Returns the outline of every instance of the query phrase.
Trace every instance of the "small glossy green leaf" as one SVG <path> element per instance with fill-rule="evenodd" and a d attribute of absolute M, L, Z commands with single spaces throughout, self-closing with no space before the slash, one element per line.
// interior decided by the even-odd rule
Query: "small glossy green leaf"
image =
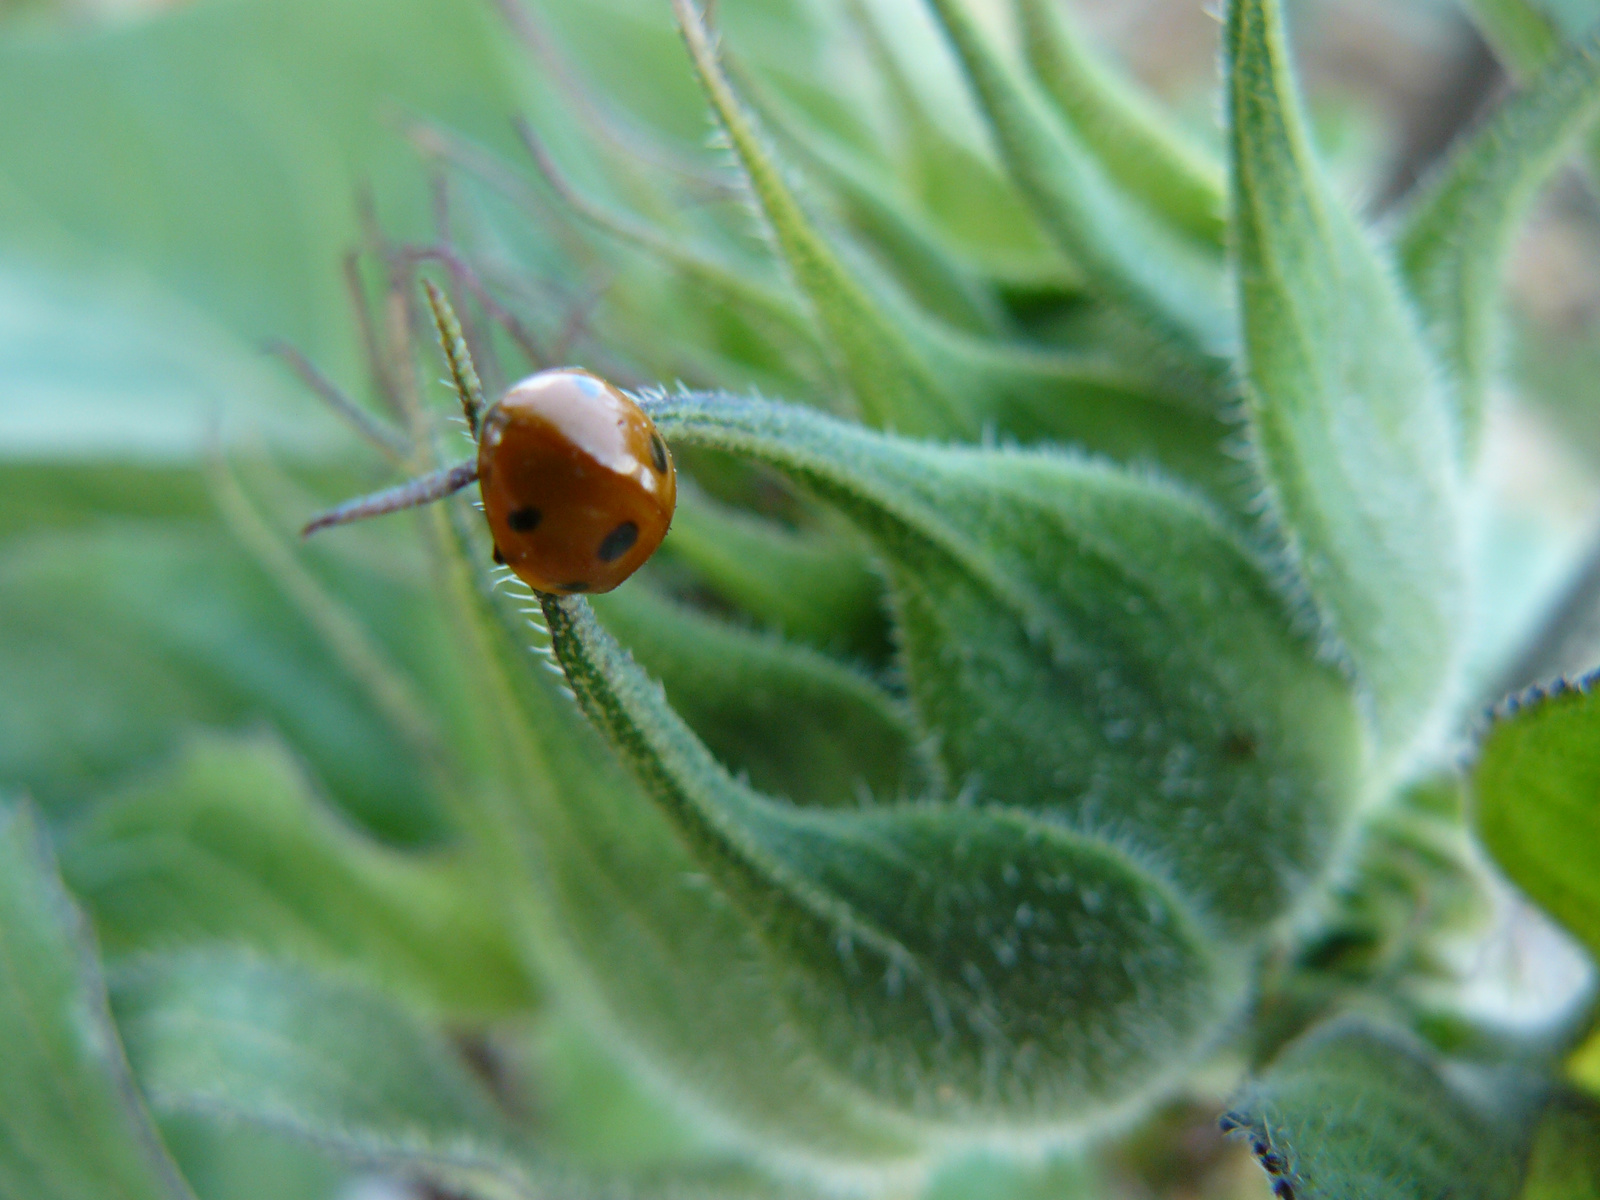
<path fill-rule="evenodd" d="M 1249 1139 L 1260 1165 L 1299 1200 L 1430 1200 L 1444 1195 L 1465 1200 L 1512 1200 L 1516 1193 L 1527 1133 L 1526 1099 L 1503 1081 L 1483 1085 L 1499 1106 L 1492 1109 L 1471 1092 L 1451 1082 L 1432 1052 L 1405 1036 L 1349 1017 L 1323 1026 L 1292 1045 L 1234 1099 L 1224 1124 Z"/>
<path fill-rule="evenodd" d="M 920 722 L 935 735 L 952 787 L 970 787 L 977 797 L 1043 812 L 1141 846 L 1215 919 L 1251 925 L 1274 918 L 1322 864 L 1354 794 L 1358 739 L 1348 687 L 1295 634 L 1260 565 L 1205 503 L 1162 483 L 1057 453 L 945 448 L 874 434 L 806 411 L 731 397 L 685 395 L 650 402 L 665 436 L 741 453 L 778 469 L 841 510 L 874 544 L 888 569 L 906 676 Z"/>
<path fill-rule="evenodd" d="M 611 739 L 711 880 L 743 916 L 767 956 L 796 1038 L 844 1083 L 875 1104 L 940 1129 L 1092 1128 L 1124 1101 L 1165 1080 L 1214 1036 L 1238 996 L 1238 967 L 1162 880 L 1121 847 L 1016 809 L 986 803 L 885 805 L 858 810 L 798 809 L 762 796 L 730 777 L 662 699 L 660 690 L 601 628 L 584 600 L 541 599 L 554 650 L 584 711 Z"/>
<path fill-rule="evenodd" d="M 458 855 L 405 853 L 382 847 L 316 800 L 303 770 L 276 740 L 260 736 L 253 739 L 202 738 L 192 743 L 174 768 L 94 807 L 72 828 L 61 849 L 66 878 L 91 912 L 107 955 L 121 957 L 211 941 L 241 942 L 266 954 L 342 968 L 389 985 L 429 1009 L 468 1019 L 528 1009 L 536 1000 L 530 981 L 487 893 L 473 884 L 470 865 Z"/>
<path fill-rule="evenodd" d="M 871 797 L 886 799 L 922 790 L 928 771 L 910 715 L 878 684 L 821 653 L 717 620 L 637 587 L 595 600 L 605 626 L 630 647 L 636 659 L 665 686 L 668 699 L 723 764 L 747 778 L 756 789 L 806 805 L 856 805 Z"/>
<path fill-rule="evenodd" d="M 1472 773 L 1476 826 L 1484 845 L 1506 876 L 1585 944 L 1593 955 L 1600 956 L 1600 755 L 1600 697 L 1587 680 L 1576 686 L 1561 684 L 1549 691 L 1535 690 L 1508 701 L 1485 734 Z"/>
<path fill-rule="evenodd" d="M 1461 490 L 1456 459 L 1459 440 L 1446 389 L 1414 316 L 1387 266 L 1336 196 L 1313 155 L 1302 109 L 1292 85 L 1279 0 L 1232 0 L 1224 42 L 1233 172 L 1234 212 L 1250 438 L 1292 588 L 1306 595 L 1331 649 L 1344 657 L 1363 690 L 1384 755 L 1402 755 L 1436 718 L 1436 709 L 1455 683 L 1465 611 Z"/>
<path fill-rule="evenodd" d="M 1085 271 L 1090 286 L 1133 316 L 1187 370 L 1214 380 L 1216 368 L 1210 356 L 1226 353 L 1236 336 L 1222 280 L 1220 257 L 1176 233 L 1121 187 L 1085 139 L 1061 119 L 1033 82 L 1011 68 L 969 14 L 964 0 L 928 0 L 964 69 L 1015 184 L 1030 203 L 1038 220 L 1071 260 Z"/>
<path fill-rule="evenodd" d="M 1025 51 L 1035 78 L 1115 181 L 1172 224 L 1199 241 L 1221 247 L 1226 231 L 1226 186 L 1223 166 L 1198 148 L 1197 140 L 1177 129 L 1135 85 L 1119 76 L 1088 44 L 1063 5 L 1047 0 L 1013 0 Z"/>
<path fill-rule="evenodd" d="M 1542 184 L 1559 165 L 1572 142 L 1600 109 L 1600 32 L 1559 53 L 1536 73 L 1458 150 L 1409 211 L 1398 242 L 1399 264 L 1442 357 L 1454 376 L 1458 417 L 1469 454 L 1476 446 L 1488 390 L 1498 362 L 1497 298 L 1500 271 L 1515 229 Z"/>
<path fill-rule="evenodd" d="M 171 1161 L 132 1081 L 112 1021 L 93 943 L 59 876 L 30 808 L 0 800 L 0 1047 L 0 1194 L 11 1200 L 190 1200 L 191 1193 Z"/>
<path fill-rule="evenodd" d="M 1541 1115 L 1521 1190 L 1517 1194 L 1517 1200 L 1600 1200 L 1600 1103 L 1589 1097 L 1565 1094 L 1552 1101 Z"/>

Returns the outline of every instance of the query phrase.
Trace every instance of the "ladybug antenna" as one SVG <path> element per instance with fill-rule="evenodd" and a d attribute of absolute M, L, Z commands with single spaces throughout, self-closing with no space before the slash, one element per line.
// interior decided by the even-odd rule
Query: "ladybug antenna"
<path fill-rule="evenodd" d="M 473 458 L 389 489 L 347 501 L 314 517 L 302 530 L 302 536 L 307 537 L 323 529 L 426 504 L 450 495 L 464 488 L 478 478 L 478 462 Z"/>
<path fill-rule="evenodd" d="M 471 435 L 476 440 L 479 434 L 481 416 L 486 406 L 482 386 L 459 320 L 444 293 L 429 280 L 423 279 L 423 284 L 433 316 L 442 348 L 446 357 Z"/>

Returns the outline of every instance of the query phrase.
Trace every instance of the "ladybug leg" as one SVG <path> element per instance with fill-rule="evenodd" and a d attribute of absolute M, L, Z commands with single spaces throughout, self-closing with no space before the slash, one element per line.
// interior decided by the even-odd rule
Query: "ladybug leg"
<path fill-rule="evenodd" d="M 329 527 L 418 506 L 446 497 L 466 487 L 478 478 L 478 461 L 474 458 L 437 471 L 389 489 L 347 501 L 314 517 L 302 530 L 302 536 L 307 536 Z"/>

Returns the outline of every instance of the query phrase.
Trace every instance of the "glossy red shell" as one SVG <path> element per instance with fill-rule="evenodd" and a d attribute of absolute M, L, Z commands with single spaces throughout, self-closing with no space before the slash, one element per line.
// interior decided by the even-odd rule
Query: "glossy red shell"
<path fill-rule="evenodd" d="M 500 559 L 536 591 L 555 594 L 598 593 L 614 589 L 646 561 L 665 537 L 675 508 L 676 482 L 671 458 L 652 421 L 637 404 L 600 378 L 578 368 L 544 371 L 519 382 L 483 415 L 479 443 L 479 482 L 486 515 Z"/>

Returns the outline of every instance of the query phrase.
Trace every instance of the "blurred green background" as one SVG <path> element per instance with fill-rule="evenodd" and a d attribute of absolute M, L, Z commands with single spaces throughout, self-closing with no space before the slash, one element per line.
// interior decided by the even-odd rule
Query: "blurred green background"
<path fill-rule="evenodd" d="M 706 377 L 781 391 L 802 383 L 766 374 L 750 330 L 730 332 L 690 305 L 642 337 L 674 284 L 650 257 L 582 231 L 536 178 L 511 123 L 524 115 L 574 178 L 606 202 L 721 241 L 725 254 L 760 261 L 756 230 L 685 200 L 670 163 L 630 160 L 628 133 L 648 128 L 672 158 L 708 162 L 706 118 L 663 0 L 438 0 L 0 0 L 0 792 L 32 797 L 61 844 L 71 847 L 107 800 L 155 793 L 177 806 L 185 789 L 251 780 L 293 809 L 327 806 L 382 845 L 447 848 L 450 820 L 428 765 L 428 737 L 454 737 L 471 715 L 411 528 L 402 521 L 329 546 L 298 550 L 292 532 L 318 502 L 388 480 L 379 462 L 263 344 L 279 338 L 364 403 L 376 392 L 345 274 L 345 256 L 381 234 L 396 243 L 437 244 L 441 170 L 451 179 L 445 224 L 543 343 L 627 382 Z M 1489 443 L 1496 516 L 1483 547 L 1484 622 L 1510 643 L 1592 533 L 1600 443 L 1600 231 L 1593 194 L 1573 171 L 1553 186 L 1513 266 L 1516 384 L 1530 404 L 1504 407 Z M 1352 195 L 1373 206 L 1495 79 L 1449 4 L 1305 0 L 1296 13 L 1323 139 Z M 556 1023 L 519 1028 L 511 1042 L 541 1089 L 531 1103 L 573 1156 L 616 1164 L 693 1154 L 696 1140 L 582 1037 Z M 722 0 L 717 14 L 741 65 L 847 143 L 871 139 L 852 114 L 862 71 L 839 5 L 819 0 Z M 176 1156 L 204 1197 L 332 1196 L 388 1187 L 278 1138 L 181 1119 L 165 1127 Z M 1197 0 L 1078 5 L 1140 75 L 1211 136 L 1215 25 Z M 886 27 L 904 37 L 941 120 L 983 153 L 977 121 L 936 83 L 948 68 L 913 2 L 882 2 Z M 315 598 L 332 596 L 409 683 L 396 696 L 362 678 Z M 463 983 L 466 1007 L 529 1004 L 532 986 L 487 930 L 466 971 L 494 960 L 504 974 Z M 419 120 L 510 166 L 517 185 L 441 165 L 418 149 Z M 108 951 L 138 946 L 151 904 L 121 914 L 110 900 L 95 913 Z M 93 892 L 116 865 L 67 853 L 68 883 Z M 304 933 L 337 960 L 337 930 Z M 949 1194 L 978 1195 L 981 1186 L 956 1175 Z M 1229 1186 L 1258 1187 L 1255 1175 L 1222 1173 Z"/>

